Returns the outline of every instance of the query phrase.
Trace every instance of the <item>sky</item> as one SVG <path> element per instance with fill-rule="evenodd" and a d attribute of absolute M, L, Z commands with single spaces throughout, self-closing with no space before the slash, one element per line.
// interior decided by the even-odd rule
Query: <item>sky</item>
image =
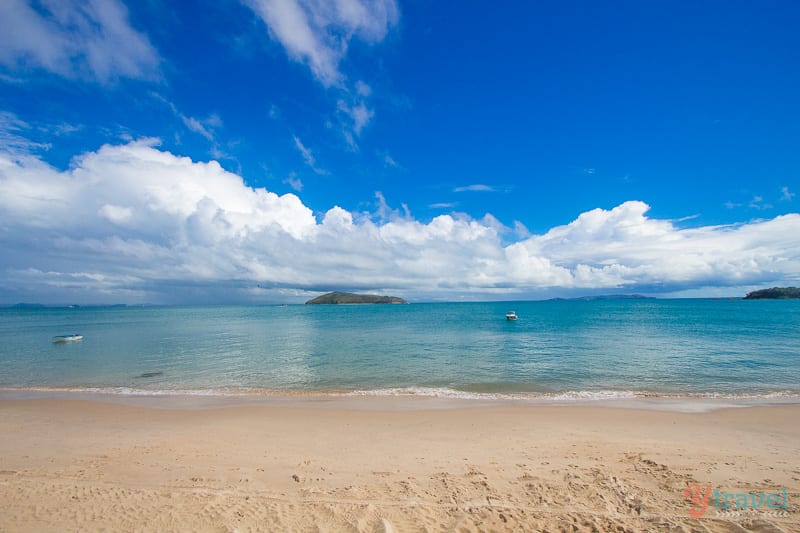
<path fill-rule="evenodd" d="M 165 304 L 301 302 L 329 289 L 394 294 L 414 301 L 511 300 L 637 292 L 655 296 L 740 296 L 753 288 L 800 284 L 800 5 L 792 0 L 619 1 L 443 2 L 416 0 L 3 0 L 0 4 L 0 302 Z"/>

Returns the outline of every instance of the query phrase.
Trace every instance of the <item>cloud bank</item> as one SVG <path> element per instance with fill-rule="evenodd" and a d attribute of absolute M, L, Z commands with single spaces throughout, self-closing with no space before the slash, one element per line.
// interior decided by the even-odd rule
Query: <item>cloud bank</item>
<path fill-rule="evenodd" d="M 742 286 L 800 278 L 800 215 L 792 214 L 735 225 L 681 229 L 669 221 L 648 218 L 648 204 L 631 200 L 609 210 L 597 209 L 579 215 L 574 221 L 539 235 L 528 235 L 510 244 L 505 240 L 514 233 L 489 215 L 480 220 L 445 214 L 426 222 L 413 219 L 406 210 L 392 210 L 382 201 L 379 214 L 352 213 L 335 205 L 317 216 L 294 194 L 277 195 L 262 188 L 253 188 L 214 161 L 198 162 L 159 149 L 155 140 L 99 148 L 76 158 L 68 170 L 54 169 L 35 156 L 0 152 L 0 244 L 2 248 L 0 298 L 10 303 L 24 297 L 60 302 L 111 301 L 171 303 L 196 298 L 250 301 L 269 298 L 282 290 L 392 290 L 405 295 L 442 296 L 469 293 L 480 297 L 522 296 L 546 289 L 669 290 L 702 286 Z"/>

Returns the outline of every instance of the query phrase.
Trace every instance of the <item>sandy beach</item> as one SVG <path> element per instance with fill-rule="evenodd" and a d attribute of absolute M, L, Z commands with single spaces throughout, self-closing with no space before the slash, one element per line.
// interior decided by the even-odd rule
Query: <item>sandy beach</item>
<path fill-rule="evenodd" d="M 320 405 L 251 405 L 186 409 L 71 400 L 1 400 L 0 409 L 0 531 L 134 530 L 139 531 L 534 531 L 800 531 L 800 406 L 753 407 L 690 413 L 595 406 L 454 406 L 428 409 L 423 401 L 413 409 L 399 408 L 392 400 L 363 398 L 364 408 L 334 401 Z M 722 496 L 779 494 L 772 507 L 732 511 L 718 508 L 708 486 Z M 692 518 L 689 511 L 700 512 L 706 496 L 703 516 Z"/>

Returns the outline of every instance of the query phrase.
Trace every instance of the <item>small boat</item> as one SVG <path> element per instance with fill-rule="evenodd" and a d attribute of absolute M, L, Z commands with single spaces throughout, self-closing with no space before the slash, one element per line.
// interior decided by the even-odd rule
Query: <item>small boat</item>
<path fill-rule="evenodd" d="M 506 319 L 510 321 L 513 321 L 518 319 L 518 317 L 515 311 L 510 311 L 506 313 Z"/>
<path fill-rule="evenodd" d="M 55 336 L 53 340 L 56 343 L 64 343 L 68 342 L 79 341 L 83 339 L 83 336 L 79 334 L 73 334 L 71 335 L 67 335 Z"/>

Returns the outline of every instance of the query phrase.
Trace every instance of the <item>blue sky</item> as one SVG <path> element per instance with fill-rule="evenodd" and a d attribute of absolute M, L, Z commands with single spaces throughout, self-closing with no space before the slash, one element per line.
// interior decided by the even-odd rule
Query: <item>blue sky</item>
<path fill-rule="evenodd" d="M 298 301 L 326 289 L 389 291 L 420 300 L 533 298 L 603 292 L 643 292 L 660 295 L 728 295 L 772 284 L 797 284 L 800 272 L 800 225 L 796 194 L 800 186 L 800 7 L 794 2 L 548 2 L 462 3 L 380 0 L 227 0 L 219 2 L 8 1 L 0 6 L 0 268 L 0 301 L 193 303 Z"/>

